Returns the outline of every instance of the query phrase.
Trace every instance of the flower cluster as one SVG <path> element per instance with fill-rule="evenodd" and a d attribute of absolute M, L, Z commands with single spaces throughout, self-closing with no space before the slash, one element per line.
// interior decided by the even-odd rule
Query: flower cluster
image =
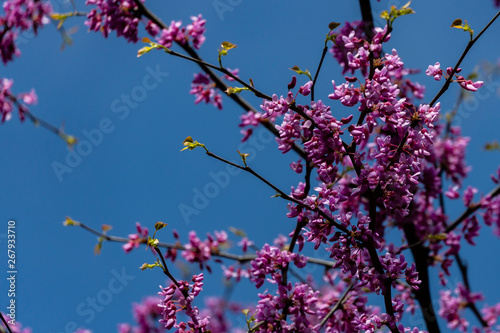
<path fill-rule="evenodd" d="M 158 326 L 158 318 L 161 318 L 162 308 L 158 305 L 162 302 L 162 298 L 155 296 L 151 296 L 144 299 L 141 303 L 137 303 L 133 304 L 132 312 L 134 319 L 138 326 L 134 327 L 129 324 L 122 324 L 124 323 L 118 325 L 118 333 L 152 332 L 163 332 L 163 330 L 160 330 Z"/>
<path fill-rule="evenodd" d="M 243 128 L 245 127 L 249 127 L 251 128 L 242 129 L 241 132 L 243 136 L 242 141 L 243 142 L 244 142 L 250 137 L 253 132 L 253 127 L 254 127 L 258 126 L 261 121 L 262 117 L 262 113 L 250 111 L 246 112 L 240 116 L 241 121 L 239 125 L 239 127 Z"/>
<path fill-rule="evenodd" d="M 353 73 L 355 71 L 348 66 L 349 58 L 353 58 L 352 54 L 357 52 L 358 49 L 363 47 L 366 38 L 365 29 L 365 24 L 361 21 L 356 21 L 354 22 L 345 22 L 335 38 L 335 42 L 330 50 L 333 56 L 339 63 L 343 69 L 343 74 L 349 71 Z M 366 73 L 366 67 L 363 67 L 363 72 Z"/>
<path fill-rule="evenodd" d="M 208 104 L 212 104 L 222 111 L 222 98 L 221 94 L 217 92 L 215 84 L 210 80 L 209 76 L 202 73 L 194 74 L 194 78 L 191 85 L 191 90 L 188 92 L 196 96 L 195 101 L 195 105 L 203 101 Z"/>
<path fill-rule="evenodd" d="M 162 298 L 159 304 L 161 311 L 161 319 L 158 321 L 164 325 L 165 329 L 169 330 L 176 327 L 177 332 L 208 332 L 209 318 L 201 316 L 197 307 L 193 305 L 194 298 L 199 295 L 203 288 L 203 273 L 192 277 L 192 285 L 186 281 L 178 281 L 179 287 L 172 283 L 168 288 L 159 287 L 163 290 L 158 293 Z M 183 311 L 189 319 L 187 321 L 183 321 L 178 318 L 179 309 Z M 174 298 L 176 291 L 178 295 L 176 301 Z"/>
<path fill-rule="evenodd" d="M 92 9 L 88 14 L 85 23 L 89 28 L 90 31 L 102 32 L 102 33 L 106 39 L 111 31 L 115 31 L 118 37 L 122 36 L 130 42 L 136 43 L 138 40 L 138 28 L 141 18 L 141 14 L 137 5 L 133 0 L 86 0 L 86 6 L 95 5 L 97 8 Z"/>
<path fill-rule="evenodd" d="M 182 21 L 172 21 L 168 28 L 160 30 L 160 35 L 156 38 L 159 44 L 163 45 L 168 48 L 171 47 L 173 42 L 184 44 L 189 41 L 191 41 L 196 49 L 199 49 L 206 39 L 204 35 L 206 30 L 205 26 L 206 20 L 202 18 L 201 13 L 200 15 L 191 17 L 192 23 L 183 28 Z M 153 36 L 156 36 L 156 30 L 155 28 Z"/>
<path fill-rule="evenodd" d="M 256 332 L 318 332 L 318 327 L 313 326 L 314 318 L 310 316 L 316 314 L 316 305 L 318 293 L 306 284 L 297 283 L 293 287 L 290 283 L 286 286 L 279 286 L 275 296 L 268 293 L 263 294 L 259 294 L 259 301 L 254 316 L 257 322 L 264 322 L 257 328 Z M 291 325 L 282 320 L 282 310 L 286 307 L 290 316 Z"/>
<path fill-rule="evenodd" d="M 455 81 L 458 82 L 461 87 L 466 90 L 474 92 L 482 86 L 484 82 L 482 81 L 478 81 L 474 82 L 469 79 L 465 79 L 462 75 L 457 75 Z M 440 63 L 436 61 L 435 65 L 429 65 L 425 75 L 433 77 L 437 81 L 441 80 L 443 75 L 443 71 L 440 67 Z M 449 66 L 446 70 L 446 72 L 449 76 L 453 73 L 453 69 Z M 458 67 L 457 73 L 462 70 Z"/>
<path fill-rule="evenodd" d="M 482 213 L 482 216 L 486 225 L 494 227 L 493 231 L 496 236 L 500 237 L 500 197 L 498 196 L 494 198 L 488 197 L 483 198 L 482 205 L 485 209 L 484 213 Z"/>
<path fill-rule="evenodd" d="M 125 244 L 122 247 L 125 252 L 126 253 L 130 253 L 134 248 L 138 248 L 139 247 L 141 243 L 145 243 L 147 241 L 148 235 L 148 229 L 144 227 L 138 222 L 136 222 L 136 225 L 137 233 L 128 235 L 129 241 Z"/>
<path fill-rule="evenodd" d="M 451 290 L 440 291 L 440 298 L 439 302 L 440 308 L 438 314 L 448 322 L 448 327 L 453 330 L 458 328 L 462 332 L 467 332 L 470 324 L 462 315 L 463 310 L 471 304 L 482 300 L 483 296 L 479 293 L 472 293 L 466 289 L 466 287 L 460 283 L 458 283 L 453 294 Z"/>
<path fill-rule="evenodd" d="M 117 37 L 123 37 L 129 42 L 135 43 L 139 40 L 138 35 L 138 30 L 143 14 L 139 6 L 132 0 L 87 0 L 85 5 L 96 5 L 88 14 L 85 23 L 91 31 L 101 32 L 107 38 L 111 31 L 116 31 Z M 206 20 L 200 15 L 191 17 L 192 23 L 184 27 L 181 21 L 172 21 L 169 27 L 162 29 L 152 21 L 147 21 L 145 28 L 148 33 L 157 39 L 158 43 L 170 48 L 173 42 L 184 44 L 190 41 L 196 49 L 199 49 L 206 39 L 204 35 L 206 30 L 205 26 Z"/>
<path fill-rule="evenodd" d="M 26 105 L 32 105 L 36 104 L 38 100 L 35 92 L 33 89 L 28 93 L 22 93 L 15 95 L 12 93 L 11 88 L 13 84 L 13 79 L 0 79 L 0 109 L 1 121 L 2 123 L 11 119 L 13 110 L 17 107 L 19 117 L 22 122 L 25 118 L 26 114 L 28 111 Z"/>
<path fill-rule="evenodd" d="M 19 56 L 20 52 L 15 43 L 16 38 L 23 32 L 32 29 L 34 34 L 37 35 L 39 28 L 46 24 L 50 21 L 49 16 L 52 11 L 52 7 L 48 1 L 26 0 L 5 0 L 2 4 L 4 15 L 0 17 L 0 56 L 4 64 L 12 61 L 14 55 Z"/>
<path fill-rule="evenodd" d="M 265 244 L 262 249 L 262 250 L 257 253 L 257 258 L 251 262 L 250 278 L 252 282 L 254 282 L 257 288 L 260 288 L 264 283 L 266 279 L 270 282 L 280 284 L 282 281 L 282 270 L 288 267 L 292 261 L 299 268 L 304 268 L 307 262 L 307 258 L 301 255 L 294 253 L 290 253 L 289 251 L 281 250 L 277 247 Z"/>
<path fill-rule="evenodd" d="M 207 235 L 207 239 L 203 241 L 197 236 L 195 231 L 191 231 L 189 234 L 189 243 L 185 245 L 185 249 L 182 253 L 183 258 L 192 263 L 195 262 L 199 263 L 200 268 L 206 267 L 210 272 L 210 266 L 206 265 L 206 262 L 211 259 L 212 253 L 217 253 L 220 249 L 220 248 L 226 244 L 228 237 L 227 233 L 223 231 L 219 232 L 215 231 L 215 237 L 208 233 Z"/>

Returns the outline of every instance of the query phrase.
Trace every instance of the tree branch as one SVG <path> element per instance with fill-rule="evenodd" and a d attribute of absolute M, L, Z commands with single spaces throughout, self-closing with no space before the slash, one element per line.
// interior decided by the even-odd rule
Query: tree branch
<path fill-rule="evenodd" d="M 146 17 L 163 29 L 169 28 L 139 0 L 134 0 L 134 2 L 138 7 L 140 12 Z M 199 67 L 205 72 L 216 85 L 218 89 L 225 92 L 230 87 L 208 67 L 202 63 L 198 63 Z M 230 94 L 229 97 L 241 107 L 245 111 L 250 111 L 257 113 L 258 111 L 248 102 L 237 94 Z M 196 51 L 187 44 L 176 43 L 193 58 L 202 61 Z M 279 132 L 271 122 L 259 122 L 276 137 L 279 137 Z M 303 149 L 295 143 L 291 148 L 299 155 L 306 160 L 307 156 Z"/>
<path fill-rule="evenodd" d="M 124 237 L 120 237 L 107 235 L 92 228 L 80 222 L 74 221 L 75 225 L 82 228 L 87 231 L 107 241 L 111 242 L 124 243 L 128 243 L 129 239 Z M 233 260 L 242 263 L 248 262 L 253 260 L 258 256 L 254 255 L 238 255 L 226 252 L 216 251 L 211 250 L 211 256 L 223 258 Z M 316 264 L 328 268 L 332 268 L 336 262 L 334 262 L 312 257 L 309 257 L 308 260 L 309 263 Z M 184 246 L 178 243 L 170 243 L 160 242 L 156 245 L 160 248 L 172 249 L 183 250 L 181 251 L 188 250 Z M 143 238 L 140 242 L 147 245 L 147 240 Z"/>

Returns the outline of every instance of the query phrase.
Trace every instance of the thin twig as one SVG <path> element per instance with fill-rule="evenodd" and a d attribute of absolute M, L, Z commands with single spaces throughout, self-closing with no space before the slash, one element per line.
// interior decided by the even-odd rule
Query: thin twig
<path fill-rule="evenodd" d="M 127 243 L 129 242 L 129 238 L 113 236 L 107 235 L 87 226 L 80 222 L 75 221 L 75 225 L 80 227 L 93 234 L 105 240 L 110 242 Z M 232 254 L 227 252 L 215 251 L 211 250 L 211 256 L 223 258 L 233 260 L 241 263 L 245 263 L 256 259 L 257 255 L 240 255 Z M 312 257 L 308 257 L 308 263 L 318 264 L 327 268 L 332 268 L 336 262 L 334 262 Z M 171 243 L 160 242 L 156 245 L 160 248 L 173 249 L 182 250 L 180 251 L 188 250 L 183 245 Z M 147 240 L 142 238 L 141 243 L 146 244 Z"/>
<path fill-rule="evenodd" d="M 444 93 L 449 87 L 453 79 L 454 74 L 456 73 L 460 65 L 467 54 L 472 47 L 476 42 L 482 35 L 500 15 L 500 10 L 489 22 L 474 39 L 470 40 L 456 64 L 452 72 L 447 79 L 442 87 L 436 95 L 429 104 L 431 108 Z"/>
<path fill-rule="evenodd" d="M 281 198 L 292 202 L 320 215 L 323 218 L 338 229 L 348 234 L 348 230 L 329 216 L 319 208 L 311 208 L 304 204 L 300 201 L 290 196 L 274 185 L 262 176 L 248 166 L 241 166 L 216 155 L 213 153 L 207 150 L 206 154 L 225 163 L 242 170 L 247 172 L 253 175 L 260 180 L 277 192 Z"/>
<path fill-rule="evenodd" d="M 461 258 L 458 253 L 455 256 L 456 261 L 460 271 L 463 278 L 464 284 L 468 292 L 471 292 L 470 281 L 469 283 L 467 265 L 463 263 L 462 259 Z M 467 305 L 471 310 L 479 321 L 483 327 L 488 327 L 488 324 L 483 318 L 477 307 L 475 302 L 469 302 Z"/>
<path fill-rule="evenodd" d="M 325 41 L 325 46 L 323 49 L 320 61 L 314 77 L 313 82 L 311 89 L 311 101 L 314 101 L 315 93 L 315 88 L 316 82 L 318 78 L 324 59 L 328 49 L 326 42 Z"/>
<path fill-rule="evenodd" d="M 155 15 L 139 0 L 134 0 L 134 2 L 138 7 L 140 12 L 162 29 L 168 29 L 168 26 L 164 23 Z M 208 67 L 201 63 L 198 63 L 199 67 L 205 72 L 216 85 L 219 90 L 226 91 L 229 87 L 225 82 Z M 259 113 L 254 107 L 238 94 L 230 94 L 229 97 L 241 107 L 245 112 L 250 111 L 255 113 Z M 187 43 L 183 44 L 176 42 L 181 48 L 193 58 L 196 59 L 201 60 L 196 51 L 192 48 Z M 264 121 L 259 123 L 278 138 L 279 136 L 279 132 L 270 121 Z M 304 152 L 303 148 L 294 143 L 292 149 L 300 156 L 305 159 L 308 155 Z"/>
<path fill-rule="evenodd" d="M 164 273 L 176 286 L 181 292 L 186 299 L 189 296 L 186 290 L 182 289 L 181 288 L 178 282 L 169 271 L 165 261 L 164 257 L 161 252 L 157 245 L 153 247 L 160 258 L 162 263 L 162 268 Z"/>

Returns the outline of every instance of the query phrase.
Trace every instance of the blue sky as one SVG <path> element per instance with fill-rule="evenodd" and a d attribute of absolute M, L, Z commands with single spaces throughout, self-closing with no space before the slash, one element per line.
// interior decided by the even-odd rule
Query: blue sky
<path fill-rule="evenodd" d="M 278 199 L 271 199 L 273 191 L 246 174 L 235 175 L 196 215 L 182 216 L 179 206 L 193 204 L 194 196 L 213 180 L 213 175 L 225 170 L 226 166 L 204 155 L 202 151 L 180 152 L 184 138 L 190 135 L 221 156 L 237 160 L 236 150 L 253 150 L 252 166 L 282 189 L 287 190 L 301 180 L 288 169 L 289 162 L 299 159 L 293 153 L 282 155 L 267 133 L 258 131 L 254 143 L 241 146 L 238 124 L 241 110 L 226 98 L 223 111 L 204 105 L 194 105 L 193 96 L 188 93 L 193 75 L 199 69 L 194 65 L 157 51 L 137 59 L 136 54 L 140 46 L 112 36 L 106 40 L 98 33 L 88 33 L 81 17 L 66 22 L 66 27 L 78 26 L 73 45 L 60 52 L 61 38 L 53 25 L 45 27 L 37 38 L 26 37 L 21 47 L 22 56 L 2 69 L 1 77 L 14 78 L 14 91 L 21 92 L 36 88 L 40 103 L 31 109 L 34 114 L 56 125 L 64 123 L 67 132 L 91 143 L 80 147 L 79 159 L 54 135 L 27 122 L 20 124 L 16 118 L 0 127 L 0 139 L 3 144 L 3 162 L 0 167 L 1 234 L 5 235 L 7 220 L 17 220 L 17 320 L 37 332 L 62 333 L 74 324 L 100 332 L 114 332 L 118 322 L 131 322 L 131 303 L 158 292 L 158 285 L 166 283 L 160 270 L 142 272 L 137 268 L 153 257 L 140 248 L 125 256 L 119 244 L 105 243 L 101 256 L 92 255 L 96 237 L 80 229 L 63 227 L 62 222 L 67 215 L 97 229 L 104 223 L 113 225 L 111 234 L 124 236 L 134 232 L 136 220 L 150 228 L 158 221 L 166 222 L 186 240 L 188 231 L 194 229 L 201 235 L 230 227 L 243 228 L 258 245 L 271 241 L 279 233 L 287 234 L 296 225 L 285 217 L 286 204 Z M 314 70 L 320 57 L 329 21 L 343 22 L 361 18 L 356 1 L 317 1 L 311 6 L 302 1 L 218 1 L 229 5 L 230 11 L 216 11 L 217 1 L 186 1 L 146 2 L 164 22 L 180 20 L 186 23 L 191 15 L 202 13 L 207 20 L 207 40 L 199 53 L 205 60 L 216 63 L 219 44 L 227 40 L 239 45 L 223 62 L 227 67 L 240 69 L 241 78 L 252 78 L 257 87 L 268 94 L 283 94 L 293 73 L 288 69 L 296 65 Z M 464 18 L 478 32 L 494 14 L 493 1 L 443 1 L 438 4 L 414 0 L 415 14 L 397 20 L 391 41 L 384 49 L 396 47 L 407 67 L 424 69 L 438 61 L 445 67 L 454 65 L 467 42 L 468 34 L 448 27 L 455 18 Z M 469 162 L 474 167 L 466 184 L 473 184 L 486 194 L 493 186 L 488 176 L 496 171 L 500 161 L 499 152 L 485 152 L 482 148 L 486 142 L 498 139 L 499 100 L 493 91 L 500 86 L 499 77 L 490 80 L 491 90 L 465 104 L 460 117 L 464 134 L 472 137 L 468 152 Z M 478 247 L 465 246 L 464 258 L 470 263 L 471 283 L 475 290 L 484 290 L 490 304 L 500 299 L 500 273 L 490 256 L 500 250 L 499 240 L 490 235 L 490 228 L 484 228 Z M 481 60 L 498 61 L 500 50 L 498 36 L 500 22 L 496 22 L 472 50 L 462 66 L 466 74 Z M 317 95 L 326 102 L 332 90 L 331 80 L 343 80 L 336 62 L 328 56 L 319 79 Z M 89 309 L 88 299 L 114 289 L 111 301 L 95 311 Z M 427 87 L 426 102 L 432 98 L 442 85 L 420 73 L 415 79 Z M 206 281 L 207 295 L 220 294 L 220 275 L 216 273 Z M 451 109 L 459 90 L 453 86 L 441 100 L 443 110 Z M 391 4 L 404 5 L 394 2 L 373 3 L 375 17 Z M 58 176 L 53 163 L 67 164 L 71 171 Z M 245 289 L 236 287 L 233 294 L 234 299 L 246 299 L 249 295 Z M 72 10 L 62 0 L 52 2 L 60 12 Z M 123 101 L 123 95 L 137 96 L 129 106 Z M 171 232 L 162 232 L 163 240 L 172 241 Z M 257 108 L 261 101 L 245 95 Z M 0 302 L 2 311 L 6 305 L 3 296 Z M 85 138 L 93 133 L 94 142 Z M 0 284 L 3 294 L 7 284 Z M 77 9 L 86 10 L 80 2 Z M 450 213 L 456 217 L 461 211 Z"/>

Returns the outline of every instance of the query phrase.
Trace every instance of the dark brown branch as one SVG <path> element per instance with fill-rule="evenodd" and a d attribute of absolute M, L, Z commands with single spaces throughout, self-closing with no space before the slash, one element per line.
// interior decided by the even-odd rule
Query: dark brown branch
<path fill-rule="evenodd" d="M 325 46 L 323 49 L 320 61 L 314 77 L 313 82 L 311 89 L 311 101 L 314 101 L 315 93 L 315 88 L 316 82 L 318 78 L 324 59 L 328 49 L 328 48 L 325 42 Z"/>
<path fill-rule="evenodd" d="M 365 33 L 367 37 L 367 41 L 370 42 L 373 36 L 373 28 L 374 26 L 373 17 L 370 0 L 359 0 L 360 7 L 363 23 L 364 21 L 365 27 Z"/>
<path fill-rule="evenodd" d="M 430 289 L 430 284 L 428 266 L 428 261 L 429 249 L 423 245 L 418 238 L 415 226 L 411 221 L 407 221 L 403 226 L 405 237 L 408 243 L 413 245 L 410 247 L 421 283 L 418 290 L 414 290 L 415 296 L 420 305 L 423 317 L 426 323 L 426 326 L 429 333 L 439 333 L 440 329 L 438 323 L 436 313 L 433 306 Z"/>
<path fill-rule="evenodd" d="M 181 292 L 186 299 L 187 299 L 189 295 L 188 294 L 186 290 L 182 289 L 181 288 L 178 282 L 172 275 L 168 269 L 164 258 L 158 246 L 154 246 L 154 249 L 160 258 L 162 263 L 162 268 L 164 273 L 175 285 Z"/>

